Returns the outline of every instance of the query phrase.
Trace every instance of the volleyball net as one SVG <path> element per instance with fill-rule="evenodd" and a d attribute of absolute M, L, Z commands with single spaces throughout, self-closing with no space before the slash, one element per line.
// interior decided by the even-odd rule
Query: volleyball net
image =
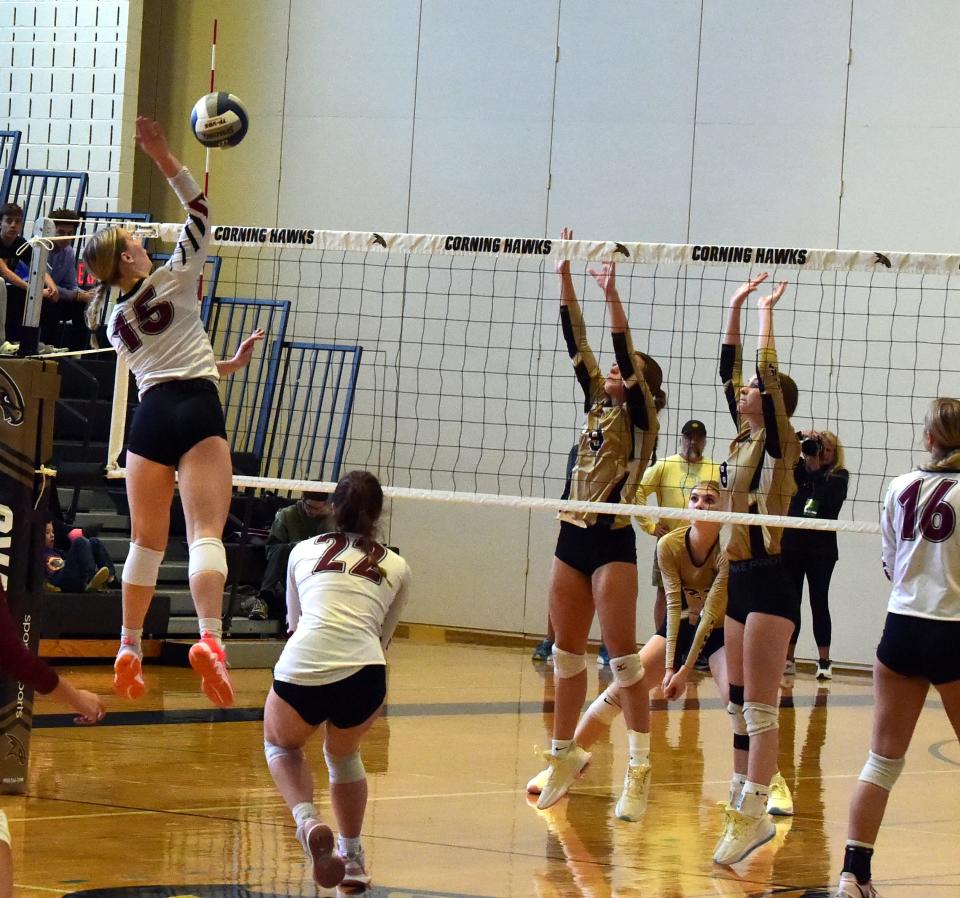
<path fill-rule="evenodd" d="M 958 378 L 960 255 L 730 246 L 679 245 L 496 236 L 399 234 L 215 225 L 203 288 L 204 314 L 218 358 L 230 356 L 243 336 L 259 325 L 267 332 L 248 371 L 221 384 L 233 449 L 250 459 L 239 486 L 300 490 L 330 488 L 342 471 L 365 467 L 378 475 L 388 495 L 549 508 L 559 508 L 569 454 L 582 426 L 582 399 L 560 330 L 557 259 L 569 259 L 592 347 L 604 371 L 614 360 L 603 295 L 587 270 L 612 260 L 635 347 L 655 358 L 663 368 L 667 405 L 660 415 L 659 457 L 675 454 L 683 422 L 699 418 L 709 431 L 706 455 L 722 461 L 735 432 L 718 380 L 718 362 L 729 297 L 747 278 L 769 271 L 768 287 L 783 279 L 789 286 L 775 310 L 776 345 L 782 367 L 799 385 L 799 405 L 792 419 L 796 430 L 830 430 L 838 435 L 851 477 L 841 524 L 810 520 L 806 527 L 873 530 L 888 480 L 923 459 L 920 424 L 929 399 L 955 391 Z M 117 377 L 110 459 L 115 477 L 129 410 L 125 378 Z M 180 224 L 136 223 L 130 226 L 157 251 L 177 240 Z M 743 311 L 745 380 L 751 376 L 757 329 L 756 303 L 749 301 Z M 645 506 L 632 512 L 657 517 L 661 512 Z"/>

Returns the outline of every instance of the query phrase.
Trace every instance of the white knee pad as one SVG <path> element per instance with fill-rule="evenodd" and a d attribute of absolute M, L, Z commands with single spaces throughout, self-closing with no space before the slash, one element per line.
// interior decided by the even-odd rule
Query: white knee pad
<path fill-rule="evenodd" d="M 157 582 L 160 567 L 164 556 L 163 552 L 141 546 L 131 542 L 126 559 L 123 564 L 122 581 L 132 585 L 155 587 Z"/>
<path fill-rule="evenodd" d="M 873 784 L 886 791 L 891 791 L 903 769 L 905 762 L 905 758 L 889 759 L 869 751 L 867 761 L 860 774 L 859 780 L 865 782 Z"/>
<path fill-rule="evenodd" d="M 743 708 L 743 714 L 746 724 L 748 736 L 753 737 L 765 732 L 778 729 L 778 708 L 766 704 L 754 702 L 745 702 Z"/>
<path fill-rule="evenodd" d="M 264 742 L 264 754 L 268 765 L 275 760 L 283 758 L 304 758 L 304 753 L 302 749 L 295 749 L 278 746 L 265 739 Z"/>
<path fill-rule="evenodd" d="M 554 667 L 557 677 L 562 679 L 574 677 L 587 669 L 587 665 L 586 654 L 576 654 L 564 651 L 554 644 L 552 651 L 554 662 Z"/>
<path fill-rule="evenodd" d="M 610 658 L 610 666 L 617 684 L 621 687 L 628 687 L 642 680 L 645 672 L 644 665 L 638 653 Z"/>
<path fill-rule="evenodd" d="M 215 572 L 221 574 L 226 579 L 228 570 L 227 566 L 225 549 L 221 540 L 210 537 L 196 539 L 189 547 L 189 562 L 188 573 L 190 577 L 203 572 Z"/>
<path fill-rule="evenodd" d="M 365 779 L 365 770 L 359 750 L 350 755 L 337 757 L 330 755 L 324 746 L 324 755 L 328 770 L 330 784 L 344 784 L 359 781 Z"/>
<path fill-rule="evenodd" d="M 0 809 L 0 842 L 5 842 L 8 846 L 11 845 L 11 840 L 7 817 L 5 813 Z"/>
<path fill-rule="evenodd" d="M 734 735 L 737 736 L 748 736 L 748 729 L 743 706 L 729 701 L 726 709 L 730 720 Z"/>

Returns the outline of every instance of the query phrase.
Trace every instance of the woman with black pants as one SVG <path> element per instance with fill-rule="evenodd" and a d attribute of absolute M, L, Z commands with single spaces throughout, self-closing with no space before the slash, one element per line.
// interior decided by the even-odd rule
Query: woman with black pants
<path fill-rule="evenodd" d="M 784 532 L 782 546 L 784 566 L 802 596 L 804 577 L 807 581 L 813 622 L 813 630 L 818 650 L 817 678 L 823 680 L 832 679 L 830 655 L 832 628 L 828 602 L 829 583 L 838 557 L 837 532 L 788 528 Z M 789 516 L 836 520 L 847 495 L 849 474 L 844 465 L 843 447 L 833 432 L 812 430 L 800 434 L 802 457 L 793 471 L 798 490 L 791 500 Z M 785 676 L 792 677 L 796 673 L 795 652 L 800 630 L 799 617 L 789 645 Z"/>

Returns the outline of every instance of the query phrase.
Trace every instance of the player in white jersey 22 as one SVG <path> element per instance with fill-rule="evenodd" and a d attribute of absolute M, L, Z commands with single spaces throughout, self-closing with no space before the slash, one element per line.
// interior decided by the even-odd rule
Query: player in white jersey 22
<path fill-rule="evenodd" d="M 931 683 L 937 689 L 955 733 L 960 738 L 960 566 L 960 398 L 939 398 L 932 401 L 924 420 L 923 441 L 932 458 L 914 471 L 896 478 L 887 490 L 881 519 L 883 567 L 892 584 L 888 612 L 874 667 L 874 717 L 870 751 L 851 803 L 844 863 L 835 898 L 873 898 L 877 894 L 871 882 L 871 858 L 891 790 L 903 768 L 907 750 Z"/>
<path fill-rule="evenodd" d="M 373 474 L 355 470 L 339 480 L 332 501 L 337 530 L 297 544 L 289 557 L 287 585 L 288 629 L 293 632 L 275 667 L 273 684 L 264 710 L 264 748 L 269 770 L 297 825 L 297 836 L 311 864 L 314 881 L 326 889 L 342 883 L 345 887 L 366 888 L 370 883 L 360 838 L 367 798 L 366 776 L 359 750 L 361 740 L 379 715 L 386 693 L 386 652 L 409 590 L 410 572 L 405 560 L 375 539 L 384 493 Z M 331 800 L 340 833 L 336 847 L 330 827 L 321 821 L 314 803 L 313 775 L 303 753 L 304 744 L 322 727 Z"/>
<path fill-rule="evenodd" d="M 141 243 L 123 228 L 113 227 L 96 232 L 87 242 L 83 254 L 85 265 L 102 283 L 87 316 L 94 324 L 111 286 L 123 291 L 107 324 L 109 340 L 135 376 L 141 400 L 129 432 L 126 459 L 126 487 L 131 519 L 131 543 L 122 574 L 123 622 L 120 648 L 115 664 L 114 691 L 131 700 L 144 694 L 141 640 L 143 623 L 152 599 L 169 534 L 170 511 L 177 475 L 186 524 L 189 549 L 189 582 L 199 620 L 200 641 L 190 649 L 189 661 L 202 679 L 202 689 L 217 706 L 232 706 L 234 698 L 222 642 L 222 605 L 227 566 L 222 537 L 232 493 L 231 460 L 217 384 L 220 377 L 248 365 L 261 330 L 244 340 L 232 360 L 216 361 L 200 317 L 196 285 L 205 260 L 210 231 L 207 200 L 187 169 L 171 154 L 161 127 L 146 117 L 137 118 L 137 142 L 166 177 L 189 215 L 169 262 L 151 273 L 152 263 Z"/>

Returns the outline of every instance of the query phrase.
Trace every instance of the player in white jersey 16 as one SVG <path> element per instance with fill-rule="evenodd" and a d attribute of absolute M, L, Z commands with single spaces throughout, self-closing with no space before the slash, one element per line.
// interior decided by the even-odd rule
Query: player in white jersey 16
<path fill-rule="evenodd" d="M 892 583 L 888 612 L 874 667 L 875 710 L 870 750 L 851 803 L 845 856 L 836 898 L 870 898 L 877 895 L 871 881 L 871 858 L 891 790 L 903 768 L 906 753 L 931 684 L 937 689 L 955 733 L 960 737 L 960 565 L 960 398 L 937 398 L 930 405 L 924 421 L 923 441 L 932 458 L 914 471 L 896 478 L 888 488 L 881 517 L 883 569 Z"/>
<path fill-rule="evenodd" d="M 100 281 L 99 293 L 88 314 L 93 322 L 111 286 L 122 291 L 107 325 L 109 339 L 135 376 L 141 400 L 130 429 L 126 458 L 126 486 L 131 518 L 131 543 L 123 569 L 123 623 L 120 648 L 115 664 L 114 690 L 125 698 L 137 698 L 144 693 L 141 640 L 144 619 L 152 599 L 169 534 L 170 511 L 177 475 L 187 529 L 190 587 L 199 619 L 200 641 L 189 650 L 190 663 L 201 677 L 203 690 L 214 703 L 223 707 L 233 704 L 233 690 L 226 669 L 221 617 L 227 563 L 221 539 L 232 495 L 231 462 L 217 380 L 249 364 L 255 343 L 263 337 L 259 330 L 243 341 L 233 359 L 217 362 L 200 318 L 196 284 L 205 259 L 210 230 L 207 200 L 187 169 L 171 154 L 161 127 L 146 117 L 137 118 L 137 142 L 166 177 L 189 215 L 169 263 L 154 271 L 148 254 L 137 239 L 118 226 L 100 230 L 88 240 L 83 253 L 85 265 Z"/>
<path fill-rule="evenodd" d="M 327 889 L 342 882 L 345 887 L 366 888 L 370 883 L 360 839 L 367 797 L 366 775 L 358 747 L 379 714 L 386 694 L 386 652 L 407 597 L 411 572 L 405 560 L 375 539 L 384 496 L 374 475 L 355 470 L 339 480 L 332 500 L 337 530 L 296 544 L 289 558 L 287 591 L 288 625 L 292 633 L 274 670 L 274 680 L 264 710 L 264 749 L 269 769 L 297 824 L 297 836 L 312 867 L 314 882 Z M 340 832 L 336 847 L 330 827 L 321 821 L 313 800 L 313 776 L 302 751 L 306 743 L 322 727 L 330 786 L 330 799 Z"/>

